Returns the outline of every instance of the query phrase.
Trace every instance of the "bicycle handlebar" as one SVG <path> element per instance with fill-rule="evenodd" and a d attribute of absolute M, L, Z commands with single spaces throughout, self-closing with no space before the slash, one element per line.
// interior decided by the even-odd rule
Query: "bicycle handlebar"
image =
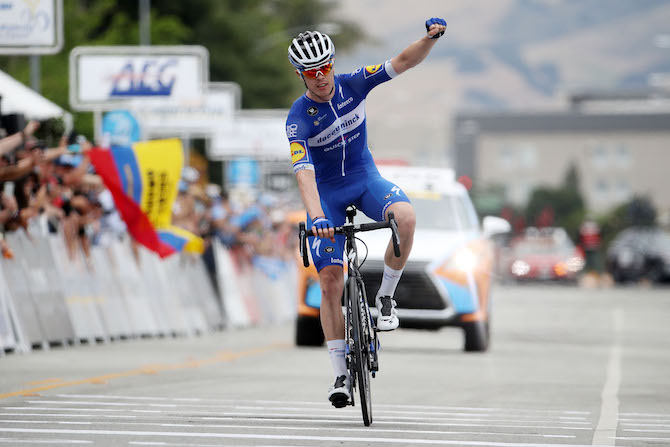
<path fill-rule="evenodd" d="M 346 234 L 350 231 L 352 235 L 359 232 L 371 231 L 384 228 L 390 228 L 392 232 L 392 239 L 395 257 L 400 257 L 401 253 L 400 252 L 398 231 L 397 222 L 392 211 L 389 211 L 388 216 L 389 220 L 383 222 L 365 223 L 356 225 L 348 224 L 334 228 L 336 234 Z M 299 223 L 300 254 L 303 260 L 303 264 L 305 267 L 309 267 L 309 260 L 307 252 L 307 233 L 306 226 L 304 222 Z"/>

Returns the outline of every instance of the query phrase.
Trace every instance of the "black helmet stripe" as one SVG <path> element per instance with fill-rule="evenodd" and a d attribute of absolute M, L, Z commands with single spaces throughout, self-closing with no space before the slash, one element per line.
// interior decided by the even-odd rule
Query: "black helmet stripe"
<path fill-rule="evenodd" d="M 289 60 L 297 69 L 301 70 L 314 68 L 322 65 L 334 56 L 334 45 L 328 36 L 317 31 L 310 31 L 308 30 L 295 37 L 288 49 Z"/>
<path fill-rule="evenodd" d="M 321 45 L 320 53 L 322 53 L 323 54 L 326 50 L 326 44 L 325 39 L 324 39 L 322 34 L 319 34 L 319 38 L 318 41 Z"/>

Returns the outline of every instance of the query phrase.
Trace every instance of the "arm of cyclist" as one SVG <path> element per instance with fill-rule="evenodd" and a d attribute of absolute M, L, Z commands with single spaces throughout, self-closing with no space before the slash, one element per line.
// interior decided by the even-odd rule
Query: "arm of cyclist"
<path fill-rule="evenodd" d="M 397 74 L 401 74 L 407 70 L 416 66 L 425 59 L 437 41 L 438 38 L 443 34 L 446 29 L 446 22 L 442 19 L 430 19 L 426 21 L 427 34 L 407 47 L 397 56 L 391 59 L 391 63 L 393 68 Z"/>
<path fill-rule="evenodd" d="M 325 218 L 325 214 L 321 206 L 320 198 L 316 184 L 315 171 L 308 169 L 302 169 L 296 173 L 299 190 L 304 204 L 309 215 L 313 220 L 312 232 L 316 236 L 324 238 L 330 238 L 334 243 L 334 228 L 331 222 L 326 218 L 326 222 L 317 220 L 320 218 Z"/>

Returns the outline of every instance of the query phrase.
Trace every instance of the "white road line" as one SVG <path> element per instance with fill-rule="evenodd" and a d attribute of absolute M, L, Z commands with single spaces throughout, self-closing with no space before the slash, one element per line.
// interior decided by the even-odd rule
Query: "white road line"
<path fill-rule="evenodd" d="M 282 417 L 287 415 L 275 413 L 269 414 L 219 412 L 209 413 L 201 412 L 197 414 L 179 415 L 169 415 L 161 413 L 161 417 L 190 418 L 198 418 L 204 420 L 244 420 L 297 422 L 304 423 L 333 423 L 337 422 L 350 423 L 360 423 L 360 416 L 353 410 L 348 411 L 351 416 L 319 415 L 322 419 L 315 419 L 313 414 L 296 415 L 292 418 Z M 481 427 L 539 429 L 564 430 L 591 430 L 590 427 L 563 426 L 557 425 L 526 425 L 479 423 L 467 423 L 467 421 L 447 422 L 440 419 L 435 419 L 442 422 L 423 422 L 427 418 L 396 418 L 379 416 L 375 418 L 375 423 L 380 424 L 436 426 L 465 427 Z M 93 409 L 38 408 L 42 410 L 53 410 L 96 411 Z M 20 406 L 13 409 L 25 409 Z M 25 407 L 26 411 L 32 407 Z M 556 420 L 557 424 L 563 423 Z M 204 416 L 208 414 L 216 416 Z M 112 416 L 103 415 L 107 418 Z M 111 411 L 121 411 L 119 410 L 107 410 Z M 45 416 L 49 414 L 40 415 Z"/>
<path fill-rule="evenodd" d="M 659 418 L 651 419 L 647 419 L 641 418 L 643 419 L 633 418 L 620 418 L 619 421 L 623 423 L 670 423 L 670 418 L 668 419 L 657 419 Z"/>
<path fill-rule="evenodd" d="M 331 442 L 358 442 L 407 445 L 414 444 L 450 445 L 469 446 L 510 447 L 588 447 L 583 444 L 563 444 L 513 443 L 493 441 L 430 440 L 422 439 L 411 439 L 360 437 L 313 436 L 285 435 L 249 434 L 217 433 L 169 432 L 131 431 L 102 430 L 41 429 L 0 428 L 0 432 L 15 433 L 65 434 L 109 436 L 123 436 L 140 437 L 145 436 L 168 437 L 220 438 L 225 439 L 252 439 L 275 440 Z"/>
<path fill-rule="evenodd" d="M 129 403 L 110 402 L 88 401 L 74 401 L 52 400 L 29 400 L 24 403 L 35 404 L 59 404 L 82 405 L 96 405 L 105 406 L 126 407 L 130 406 L 137 407 L 147 406 L 154 407 L 177 408 L 179 406 L 176 404 L 151 404 Z"/>
<path fill-rule="evenodd" d="M 670 438 L 647 437 L 646 437 L 617 437 L 615 438 L 620 440 L 641 441 L 664 441 L 668 443 L 664 445 L 669 445 L 670 443 Z"/>
<path fill-rule="evenodd" d="M 637 432 L 656 433 L 670 433 L 670 430 L 660 429 L 623 429 L 623 431 L 630 432 Z"/>
<path fill-rule="evenodd" d="M 420 435 L 429 435 L 433 434 L 446 435 L 463 435 L 494 436 L 498 437 L 505 436 L 515 436 L 553 438 L 577 438 L 573 435 L 542 434 L 532 433 L 527 434 L 494 432 L 437 430 L 417 430 L 383 429 L 366 427 L 352 426 L 338 428 L 336 427 L 329 427 L 326 429 L 318 427 L 282 426 L 258 424 L 251 425 L 231 424 L 175 424 L 152 422 L 115 422 L 106 421 L 93 423 L 100 425 L 136 425 L 166 427 L 191 427 L 200 429 L 204 428 L 235 429 L 252 429 L 275 430 L 306 431 L 324 430 L 331 431 L 353 432 L 358 431 L 368 433 L 396 433 Z M 35 424 L 33 423 L 48 424 L 67 424 L 71 422 L 32 421 L 11 420 L 0 420 L 0 423 Z M 83 424 L 92 425 L 93 422 L 80 423 Z"/>
<path fill-rule="evenodd" d="M 117 409 L 104 409 L 82 408 L 72 408 L 50 407 L 34 407 L 30 406 L 24 407 L 14 406 L 16 407 L 2 407 L 3 410 L 32 410 L 49 411 L 53 410 L 58 411 L 80 411 L 103 412 L 121 412 L 127 410 Z"/>
<path fill-rule="evenodd" d="M 194 398 L 188 399 L 180 398 L 146 397 L 96 394 L 94 395 L 70 394 L 57 394 L 56 397 L 73 398 L 100 399 L 139 400 L 175 401 L 208 402 L 224 402 L 241 405 L 250 404 L 261 404 L 283 406 L 289 405 L 294 406 L 304 405 L 313 406 L 323 406 L 324 402 L 310 401 L 292 401 L 270 400 L 246 400 L 224 399 L 204 399 Z M 379 408 L 420 409 L 450 411 L 500 412 L 507 414 L 516 412 L 523 413 L 547 413 L 577 415 L 590 415 L 589 411 L 563 410 L 537 409 L 523 409 L 491 407 L 467 407 L 445 406 L 422 405 L 392 404 L 374 403 L 375 409 Z"/>
<path fill-rule="evenodd" d="M 478 422 L 482 422 L 488 425 L 495 422 L 499 423 L 520 424 L 532 424 L 536 423 L 545 424 L 583 425 L 591 428 L 591 423 L 578 421 L 526 420 L 519 421 L 511 419 L 504 420 L 462 418 L 431 417 L 423 416 L 389 416 L 377 415 L 375 420 L 392 420 L 400 423 L 404 421 L 424 421 L 443 422 L 447 425 L 458 425 L 481 426 Z M 259 417 L 271 416 L 269 417 L 293 416 L 297 418 L 306 417 L 310 418 L 316 416 L 331 418 L 340 420 L 348 415 L 342 415 L 343 410 L 323 410 L 306 413 L 301 410 L 285 411 L 281 413 L 257 412 L 236 412 L 226 411 L 212 412 L 200 411 L 189 413 L 189 417 L 218 416 Z M 113 409 L 73 408 L 51 407 L 29 407 L 4 407 L 4 409 L 20 410 L 87 411 L 95 412 L 108 411 L 119 412 L 125 410 Z M 164 414 L 163 410 L 155 410 L 131 409 L 126 411 L 134 413 Z M 357 412 L 349 408 L 348 413 L 357 418 Z M 498 427 L 503 427 L 506 425 L 494 425 Z M 525 425 L 529 427 L 537 427 L 534 425 Z"/>
<path fill-rule="evenodd" d="M 220 447 L 220 444 L 204 444 L 182 443 L 153 442 L 129 441 L 129 445 L 138 445 L 161 446 L 188 447 Z M 255 447 L 300 447 L 286 444 L 278 445 L 273 445 L 255 444 Z M 240 445 L 239 447 L 248 447 L 246 446 Z M 235 446 L 228 446 L 231 447 L 237 447 Z"/>
<path fill-rule="evenodd" d="M 19 443 L 34 444 L 48 444 L 52 445 L 57 444 L 63 444 L 67 445 L 78 444 L 92 444 L 94 441 L 82 440 L 73 440 L 51 439 L 37 439 L 23 440 L 12 438 L 0 438 L 0 443 L 8 443 L 15 444 Z"/>
<path fill-rule="evenodd" d="M 91 425 L 95 422 L 83 421 L 35 421 L 25 420 L 27 421 L 21 420 L 0 420 L 0 423 L 17 423 L 40 424 L 53 424 L 76 425 Z"/>
<path fill-rule="evenodd" d="M 196 402 L 202 401 L 204 399 L 196 398 L 180 398 L 158 397 L 129 396 L 108 395 L 99 394 L 56 394 L 57 397 L 76 398 L 103 398 L 112 399 L 135 400 L 142 400 L 173 401 Z"/>
<path fill-rule="evenodd" d="M 666 413 L 665 414 L 661 413 L 636 413 L 628 412 L 626 413 L 621 413 L 621 416 L 627 416 L 625 417 L 631 416 L 652 417 L 670 418 L 670 414 Z"/>
<path fill-rule="evenodd" d="M 600 416 L 592 439 L 592 443 L 601 445 L 614 446 L 618 423 L 619 411 L 619 403 L 618 394 L 621 381 L 621 335 L 623 327 L 623 310 L 619 307 L 614 309 L 612 314 L 613 322 L 613 341 L 610 350 L 609 359 L 606 374 L 606 380 L 601 395 L 601 407 Z"/>
<path fill-rule="evenodd" d="M 431 412 L 411 410 L 382 410 L 375 408 L 375 414 L 409 414 L 427 416 L 447 416 L 469 418 L 466 420 L 479 421 L 489 420 L 495 422 L 517 421 L 516 417 L 520 419 L 527 418 L 537 418 L 537 415 L 509 415 L 510 417 L 502 419 L 481 419 L 494 417 L 494 415 L 477 413 L 441 412 Z M 229 404 L 225 405 L 197 404 L 149 404 L 153 407 L 165 407 L 174 408 L 185 407 L 226 408 L 256 410 L 264 412 L 268 410 L 275 410 L 277 409 L 264 406 L 250 406 Z M 30 404 L 56 404 L 114 406 L 129 406 L 134 407 L 143 406 L 143 404 L 133 403 L 106 402 L 94 401 L 76 401 L 66 400 L 62 401 L 46 400 L 31 400 L 26 402 Z M 558 419 L 565 419 L 564 423 L 587 424 L 591 423 L 580 421 L 586 418 L 577 416 L 559 416 Z M 294 413 L 302 413 L 305 409 L 295 408 L 282 409 L 283 412 Z M 328 408 L 316 410 L 328 413 L 342 411 Z M 552 420 L 536 420 L 531 422 L 552 422 Z M 578 420 L 579 422 L 569 422 L 566 420 Z M 315 413 L 311 409 L 310 414 Z"/>
<path fill-rule="evenodd" d="M 621 426 L 628 427 L 657 427 L 670 429 L 670 424 L 653 424 L 633 423 L 621 423 Z"/>
<path fill-rule="evenodd" d="M 42 413 L 9 413 L 5 412 L 0 414 L 0 416 L 28 416 L 51 417 L 100 417 L 100 414 L 95 415 L 89 414 L 76 414 Z M 138 418 L 138 416 L 132 415 L 104 415 L 105 418 Z"/>

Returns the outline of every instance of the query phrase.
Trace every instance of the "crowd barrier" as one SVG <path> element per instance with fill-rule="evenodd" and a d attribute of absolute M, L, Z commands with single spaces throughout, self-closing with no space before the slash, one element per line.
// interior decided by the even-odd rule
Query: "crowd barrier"
<path fill-rule="evenodd" d="M 81 252 L 69 257 L 61 235 L 27 236 L 23 231 L 7 234 L 7 241 L 14 253 L 13 259 L 1 259 L 0 264 L 0 355 L 10 352 L 28 352 L 37 347 L 47 349 L 54 345 L 70 345 L 85 342 L 90 343 L 147 336 L 190 335 L 231 327 L 237 328 L 291 321 L 296 315 L 297 268 L 294 263 L 271 258 L 253 257 L 253 263 L 237 256 L 215 240 L 212 246 L 216 267 L 211 277 L 202 258 L 185 255 L 175 255 L 162 260 L 152 252 L 125 241 L 119 241 L 107 246 L 94 246 L 87 257 Z"/>

